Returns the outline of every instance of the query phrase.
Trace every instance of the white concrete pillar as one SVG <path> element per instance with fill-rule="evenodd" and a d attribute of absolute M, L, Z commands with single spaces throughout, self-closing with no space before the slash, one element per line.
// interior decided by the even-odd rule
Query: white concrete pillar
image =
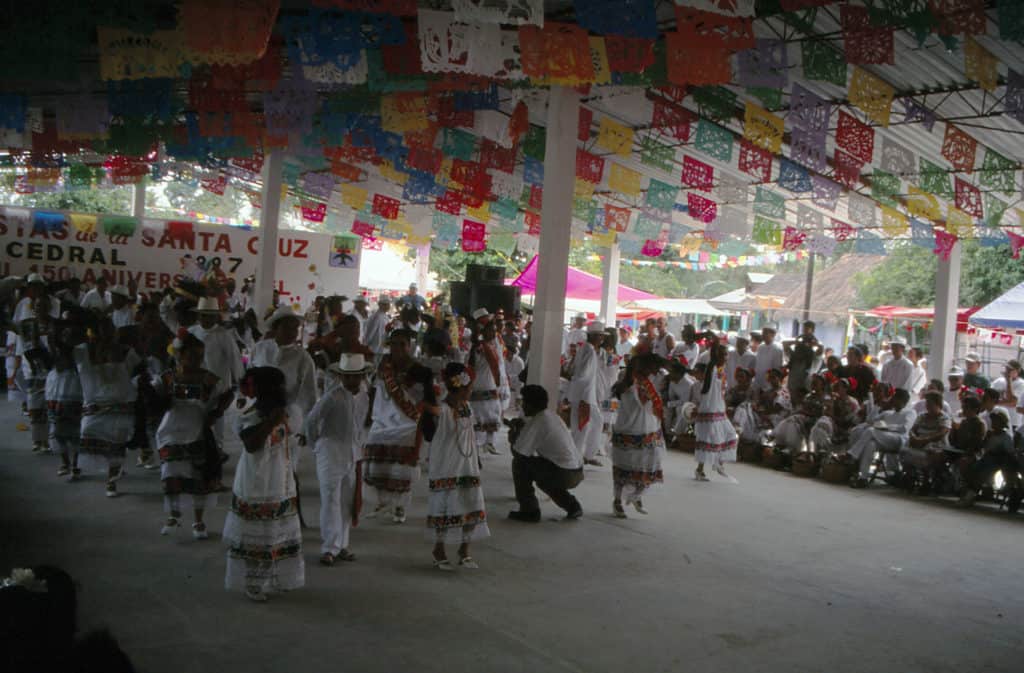
<path fill-rule="evenodd" d="M 260 210 L 260 241 L 253 300 L 257 317 L 262 322 L 268 310 L 272 305 L 273 292 L 276 281 L 276 261 L 278 250 L 279 216 L 280 216 L 283 156 L 281 150 L 272 150 L 266 154 L 262 174 L 263 187 L 262 192 L 262 206 Z"/>
<path fill-rule="evenodd" d="M 544 198 L 542 206 L 536 297 L 529 358 L 528 383 L 542 385 L 547 390 L 552 409 L 558 400 L 559 378 L 571 225 L 579 99 L 578 92 L 563 86 L 551 86 L 547 112 L 544 185 Z"/>
<path fill-rule="evenodd" d="M 947 369 L 953 365 L 955 357 L 956 329 L 956 322 L 959 299 L 959 289 L 961 274 L 961 260 L 962 244 L 958 242 L 954 245 L 947 262 L 939 258 L 936 279 L 936 289 L 935 310 L 931 338 L 931 347 L 928 356 L 928 378 L 945 381 Z"/>
<path fill-rule="evenodd" d="M 416 281 L 421 295 L 426 296 L 430 258 L 431 245 L 417 246 L 416 269 Z"/>
<path fill-rule="evenodd" d="M 616 318 L 617 298 L 619 287 L 620 265 L 620 248 L 617 240 L 609 248 L 604 260 L 604 267 L 603 271 L 601 305 L 599 317 L 607 327 L 615 326 Z"/>
<path fill-rule="evenodd" d="M 132 216 L 140 220 L 141 225 L 141 219 L 145 216 L 146 184 L 147 180 L 144 176 L 140 181 L 133 186 Z"/>

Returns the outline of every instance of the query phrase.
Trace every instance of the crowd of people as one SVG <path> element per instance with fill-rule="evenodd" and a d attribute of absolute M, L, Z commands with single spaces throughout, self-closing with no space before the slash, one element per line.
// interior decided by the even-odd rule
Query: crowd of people
<path fill-rule="evenodd" d="M 320 564 L 356 560 L 350 537 L 361 516 L 386 518 L 403 525 L 415 484 L 425 470 L 428 492 L 425 531 L 437 569 L 477 568 L 469 546 L 490 534 L 480 469 L 488 455 L 501 453 L 499 435 L 507 426 L 517 507 L 508 518 L 528 523 L 542 520 L 537 487 L 573 520 L 584 510 L 572 491 L 584 480 L 584 466 L 611 462 L 613 515 L 626 519 L 628 506 L 645 515 L 645 496 L 662 480 L 666 446 L 691 441 L 695 450 L 695 480 L 731 479 L 725 468 L 745 442 L 857 464 L 852 486 L 865 487 L 879 469 L 898 483 L 932 490 L 951 473 L 965 505 L 989 489 L 995 472 L 1017 481 L 1024 386 L 1019 362 L 1008 361 L 1002 378 L 989 384 L 974 353 L 949 371 L 948 382 L 927 380 L 920 352 L 895 339 L 876 357 L 853 345 L 841 359 L 818 342 L 810 321 L 796 338 L 780 340 L 773 325 L 753 334 L 728 334 L 686 324 L 677 341 L 662 318 L 649 320 L 635 333 L 577 315 L 564 331 L 560 389 L 554 401 L 544 387 L 527 384 L 531 323 L 527 316 L 482 307 L 462 316 L 440 301 L 428 303 L 413 286 L 401 297 L 318 297 L 304 314 L 278 300 L 262 320 L 253 310 L 251 278 L 238 289 L 232 279 L 212 278 L 151 293 L 108 284 L 102 277 L 87 291 L 78 281 L 50 283 L 35 275 L 0 280 L 0 301 L 6 326 L 8 397 L 24 404 L 34 452 L 59 455 L 58 476 L 73 482 L 99 470 L 107 497 L 116 497 L 129 451 L 138 451 L 136 467 L 161 471 L 165 514 L 154 532 L 172 536 L 188 522 L 195 540 L 209 538 L 204 516 L 223 490 L 232 497 L 222 536 L 228 547 L 225 586 L 262 603 L 270 592 L 298 588 L 306 581 L 302 552 L 304 522 L 296 466 L 307 451 L 313 454 L 320 491 Z M 230 487 L 223 482 L 228 432 L 243 445 Z M 225 415 L 237 416 L 234 429 L 226 428 Z"/>

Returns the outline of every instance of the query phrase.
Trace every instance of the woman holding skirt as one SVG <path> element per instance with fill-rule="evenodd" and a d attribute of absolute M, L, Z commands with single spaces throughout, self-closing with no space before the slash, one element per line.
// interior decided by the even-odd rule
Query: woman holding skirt
<path fill-rule="evenodd" d="M 623 503 L 632 504 L 639 513 L 646 514 L 641 497 L 652 485 L 663 482 L 662 460 L 666 450 L 661 428 L 663 413 L 663 402 L 650 378 L 661 368 L 662 359 L 650 352 L 631 358 L 622 379 L 613 388 L 613 395 L 619 402 L 617 414 L 612 433 L 611 454 L 613 466 L 613 510 L 616 517 L 626 518 Z"/>
<path fill-rule="evenodd" d="M 708 481 L 704 468 L 705 463 L 710 463 L 714 470 L 724 477 L 728 477 L 722 464 L 727 461 L 735 461 L 738 436 L 735 428 L 728 418 L 724 396 L 724 377 L 723 367 L 727 356 L 726 347 L 719 343 L 713 343 L 710 349 L 710 356 L 701 390 L 701 396 L 695 420 L 695 458 L 697 462 L 695 477 L 698 481 Z"/>
<path fill-rule="evenodd" d="M 284 374 L 276 367 L 258 367 L 246 372 L 241 389 L 255 394 L 256 402 L 239 418 L 238 429 L 245 448 L 236 468 L 231 507 L 225 522 L 223 537 L 228 546 L 225 585 L 228 590 L 241 589 L 250 600 L 265 603 L 269 591 L 286 591 L 304 586 L 304 564 L 301 547 L 301 532 L 292 462 L 291 430 L 287 424 L 287 400 Z"/>

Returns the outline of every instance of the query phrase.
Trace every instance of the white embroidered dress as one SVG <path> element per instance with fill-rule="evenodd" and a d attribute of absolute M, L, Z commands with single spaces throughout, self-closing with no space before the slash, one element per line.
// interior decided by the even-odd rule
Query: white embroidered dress
<path fill-rule="evenodd" d="M 428 450 L 428 468 L 429 492 L 426 537 L 432 542 L 461 543 L 489 537 L 483 493 L 481 486 L 479 457 L 473 424 L 473 414 L 468 405 L 456 410 L 447 404 L 442 404 L 437 419 L 437 428 Z"/>
<path fill-rule="evenodd" d="M 652 486 L 663 481 L 662 463 L 666 450 L 661 428 L 661 419 L 654 413 L 655 399 L 647 395 L 641 396 L 637 383 L 622 392 L 612 435 L 611 454 L 613 469 L 613 482 L 617 492 L 621 489 L 622 498 L 627 503 L 638 501 L 644 492 Z"/>
<path fill-rule="evenodd" d="M 713 467 L 727 461 L 735 461 L 738 438 L 736 430 L 727 416 L 720 371 L 708 371 L 705 375 L 713 378 L 708 391 L 702 395 L 695 420 L 695 460 L 700 463 L 710 463 Z"/>

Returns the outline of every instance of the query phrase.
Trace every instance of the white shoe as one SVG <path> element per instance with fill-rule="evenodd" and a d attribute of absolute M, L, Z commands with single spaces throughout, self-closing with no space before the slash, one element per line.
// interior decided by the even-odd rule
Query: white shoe
<path fill-rule="evenodd" d="M 199 540 L 205 540 L 209 538 L 209 535 L 207 530 L 205 524 L 192 524 L 192 535 L 194 539 Z"/>
<path fill-rule="evenodd" d="M 180 527 L 178 520 L 174 518 L 169 518 L 162 527 L 160 531 L 160 535 L 165 536 L 177 531 Z"/>
<path fill-rule="evenodd" d="M 106 491 L 105 495 L 109 498 L 113 498 L 118 496 L 118 494 L 115 482 L 108 482 L 106 487 Z"/>
<path fill-rule="evenodd" d="M 245 596 L 255 602 L 268 602 L 268 597 L 259 587 L 249 587 L 245 589 Z"/>
<path fill-rule="evenodd" d="M 484 447 L 486 452 L 492 455 L 500 455 L 500 451 L 491 443 L 487 443 Z"/>
<path fill-rule="evenodd" d="M 393 523 L 400 524 L 405 523 L 406 519 L 404 508 L 395 508 L 392 519 Z"/>

